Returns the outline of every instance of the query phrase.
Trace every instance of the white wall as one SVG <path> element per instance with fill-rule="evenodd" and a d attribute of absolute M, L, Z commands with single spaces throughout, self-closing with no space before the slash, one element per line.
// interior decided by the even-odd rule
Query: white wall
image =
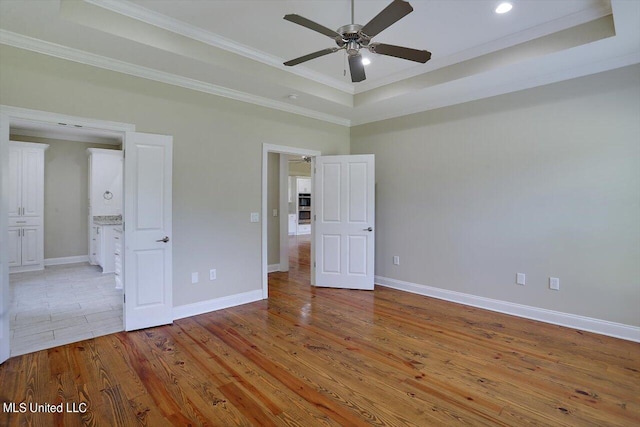
<path fill-rule="evenodd" d="M 261 171 L 263 143 L 320 150 L 325 154 L 347 154 L 349 150 L 349 129 L 307 118 L 95 68 L 5 46 L 0 46 L 0 89 L 2 104 L 105 120 L 135 124 L 138 131 L 174 135 L 173 178 L 174 305 L 178 306 L 261 289 L 261 224 L 250 223 L 250 212 L 261 212 Z M 217 281 L 211 282 L 206 279 L 195 285 L 190 283 L 191 272 L 199 272 L 201 278 L 208 278 L 209 268 L 217 268 Z"/>
<path fill-rule="evenodd" d="M 640 125 L 640 65 L 493 98 L 352 128 L 351 142 L 352 154 L 371 153 L 376 154 L 376 275 L 397 280 L 630 325 L 640 326 Z M 560 277 L 560 292 L 548 290 L 548 276 Z M 527 273 L 526 287 L 514 284 L 516 272 Z M 400 266 L 392 265 L 392 256 L 400 256 Z"/>

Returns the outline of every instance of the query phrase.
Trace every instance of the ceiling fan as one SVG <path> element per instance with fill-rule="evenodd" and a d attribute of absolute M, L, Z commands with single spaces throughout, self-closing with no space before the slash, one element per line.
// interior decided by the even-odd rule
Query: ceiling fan
<path fill-rule="evenodd" d="M 418 50 L 410 48 L 380 43 L 371 43 L 372 38 L 414 10 L 408 2 L 401 0 L 395 0 L 364 26 L 354 23 L 354 0 L 351 0 L 351 23 L 343 26 L 334 31 L 308 19 L 296 14 L 286 14 L 284 19 L 310 29 L 334 39 L 338 47 L 328 48 L 285 62 L 284 66 L 293 66 L 343 49 L 347 51 L 352 82 L 359 82 L 366 79 L 365 72 L 360 49 L 365 48 L 374 53 L 395 57 L 422 63 L 426 63 L 431 57 L 431 52 L 424 50 Z"/>

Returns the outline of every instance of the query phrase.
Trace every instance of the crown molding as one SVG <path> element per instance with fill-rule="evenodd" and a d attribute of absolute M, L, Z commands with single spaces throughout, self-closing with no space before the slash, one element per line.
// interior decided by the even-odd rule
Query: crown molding
<path fill-rule="evenodd" d="M 200 81 L 106 57 L 99 55 L 49 42 L 0 29 L 0 43 L 10 46 L 96 67 L 126 74 L 197 91 L 227 98 L 311 118 L 347 127 L 351 125 L 350 120 L 340 117 L 322 113 L 305 108 L 292 105 L 213 84 Z"/>
<path fill-rule="evenodd" d="M 578 66 L 560 69 L 535 77 L 521 78 L 502 85 L 490 85 L 471 92 L 465 91 L 457 95 L 452 95 L 446 98 L 439 97 L 437 101 L 427 101 L 413 105 L 409 107 L 390 110 L 377 114 L 369 114 L 364 118 L 354 117 L 351 121 L 351 127 L 400 117 L 455 105 L 524 90 L 599 73 L 635 64 L 640 63 L 640 52 L 631 53 L 595 61 L 586 65 L 582 64 Z"/>
<path fill-rule="evenodd" d="M 429 61 L 426 65 L 419 65 L 373 80 L 367 80 L 359 84 L 355 89 L 355 94 L 363 93 L 380 87 L 423 74 L 434 71 L 438 69 L 510 47 L 547 35 L 590 22 L 613 13 L 609 2 L 602 2 L 596 7 L 583 10 L 524 30 L 456 53 L 445 57 L 435 58 Z"/>
<path fill-rule="evenodd" d="M 355 91 L 355 86 L 303 67 L 287 67 L 283 65 L 284 59 L 263 52 L 219 35 L 188 24 L 184 22 L 153 11 L 133 3 L 121 0 L 82 0 L 88 3 L 110 11 L 166 30 L 245 57 L 316 82 L 353 95 Z"/>

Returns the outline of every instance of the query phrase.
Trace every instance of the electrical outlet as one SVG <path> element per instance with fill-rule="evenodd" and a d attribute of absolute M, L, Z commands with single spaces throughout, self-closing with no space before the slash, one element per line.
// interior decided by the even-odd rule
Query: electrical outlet
<path fill-rule="evenodd" d="M 549 288 L 553 290 L 559 290 L 559 278 L 550 277 L 549 280 Z"/>
<path fill-rule="evenodd" d="M 191 280 L 192 284 L 195 284 L 199 282 L 199 276 L 198 272 L 192 272 L 191 276 Z"/>
<path fill-rule="evenodd" d="M 393 264 L 396 265 L 400 265 L 400 261 L 399 256 L 393 256 Z"/>
<path fill-rule="evenodd" d="M 272 211 L 273 217 L 277 217 L 278 215 L 278 209 L 273 209 L 273 213 Z"/>
<path fill-rule="evenodd" d="M 216 271 L 216 269 L 211 269 L 210 272 L 210 280 L 215 280 L 217 276 Z"/>
<path fill-rule="evenodd" d="M 521 285 L 525 285 L 526 283 L 526 275 L 523 273 L 517 273 L 516 278 L 516 284 Z"/>

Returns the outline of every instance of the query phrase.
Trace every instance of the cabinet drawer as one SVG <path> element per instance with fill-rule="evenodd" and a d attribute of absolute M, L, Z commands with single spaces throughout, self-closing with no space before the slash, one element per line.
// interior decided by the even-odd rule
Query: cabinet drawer
<path fill-rule="evenodd" d="M 17 227 L 28 226 L 40 226 L 42 223 L 41 217 L 10 217 L 8 223 L 9 226 Z"/>

